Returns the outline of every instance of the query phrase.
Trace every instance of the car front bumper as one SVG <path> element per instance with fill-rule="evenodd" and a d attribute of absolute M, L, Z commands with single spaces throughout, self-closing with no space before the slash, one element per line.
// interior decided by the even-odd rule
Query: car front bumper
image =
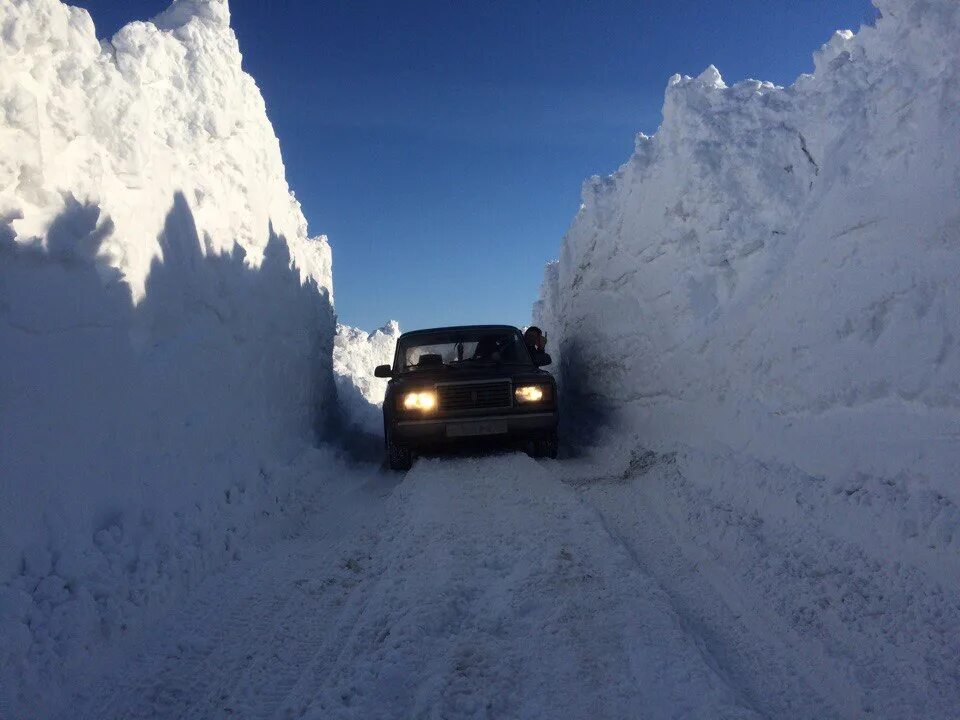
<path fill-rule="evenodd" d="M 444 444 L 462 442 L 474 439 L 506 440 L 511 441 L 545 438 L 557 429 L 558 415 L 554 410 L 546 412 L 505 414 L 499 415 L 435 418 L 424 420 L 401 420 L 394 424 L 392 434 L 396 441 L 411 445 Z"/>

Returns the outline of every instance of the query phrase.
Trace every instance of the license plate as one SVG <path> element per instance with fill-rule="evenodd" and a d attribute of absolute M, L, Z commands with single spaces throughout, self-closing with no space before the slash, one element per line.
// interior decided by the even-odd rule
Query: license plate
<path fill-rule="evenodd" d="M 446 430 L 447 437 L 464 437 L 503 434 L 507 432 L 507 423 L 503 421 L 476 421 L 478 422 L 455 423 L 448 424 Z"/>

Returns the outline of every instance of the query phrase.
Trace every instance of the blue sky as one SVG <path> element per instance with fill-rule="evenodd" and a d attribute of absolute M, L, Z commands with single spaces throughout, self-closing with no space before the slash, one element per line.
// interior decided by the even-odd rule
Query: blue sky
<path fill-rule="evenodd" d="M 471 322 L 527 323 L 545 262 L 557 256 L 563 234 L 578 208 L 581 182 L 589 175 L 611 173 L 630 156 L 637 131 L 653 133 L 659 125 L 664 86 L 673 72 L 696 75 L 713 62 L 728 83 L 750 77 L 786 84 L 812 68 L 811 54 L 838 28 L 856 29 L 876 16 L 868 0 L 591 0 L 587 2 L 397 2 L 233 0 L 230 6 L 246 69 L 256 78 L 282 146 L 289 182 L 303 206 L 312 234 L 327 233 L 333 246 L 336 307 L 341 321 L 370 330 L 396 318 L 404 329 Z M 90 10 L 102 38 L 132 19 L 148 19 L 168 5 L 162 0 L 73 0 Z"/>

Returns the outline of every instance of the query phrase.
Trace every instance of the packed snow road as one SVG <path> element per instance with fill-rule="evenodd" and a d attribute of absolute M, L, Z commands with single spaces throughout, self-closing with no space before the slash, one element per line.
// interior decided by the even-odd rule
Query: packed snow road
<path fill-rule="evenodd" d="M 949 717 L 960 705 L 954 632 L 960 621 L 956 599 L 900 565 L 895 578 L 853 546 L 797 524 L 768 527 L 752 510 L 720 501 L 683 475 L 698 472 L 719 487 L 737 477 L 757 485 L 746 465 L 701 458 L 691 451 L 678 460 L 674 454 L 636 453 L 623 470 L 606 460 L 535 461 L 521 455 L 421 461 L 402 479 L 375 471 L 320 481 L 312 526 L 297 538 L 264 548 L 198 588 L 187 603 L 125 650 L 85 688 L 64 718 L 741 718 Z M 791 487 L 801 479 L 770 471 L 763 482 Z"/>
<path fill-rule="evenodd" d="M 696 637 L 687 632 L 662 589 L 569 487 L 551 478 L 546 467 L 520 455 L 494 458 L 421 461 L 396 488 L 378 474 L 323 495 L 314 533 L 275 546 L 208 581 L 185 607 L 162 623 L 95 683 L 69 717 L 98 718 L 421 718 L 594 718 L 663 717 L 748 718 L 756 715 L 717 671 Z"/>

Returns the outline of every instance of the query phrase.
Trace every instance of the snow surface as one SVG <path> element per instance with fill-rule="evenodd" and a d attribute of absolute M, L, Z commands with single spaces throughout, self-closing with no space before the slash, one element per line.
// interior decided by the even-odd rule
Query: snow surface
<path fill-rule="evenodd" d="M 326 446 L 311 448 L 338 395 L 351 437 L 377 431 L 383 387 L 371 370 L 391 356 L 397 323 L 371 334 L 334 325 L 328 244 L 308 237 L 256 86 L 243 72 L 225 1 L 180 0 L 151 23 L 135 23 L 99 44 L 87 13 L 50 0 L 0 1 L 0 683 L 0 718 L 500 718 L 947 718 L 960 708 L 960 512 L 958 508 L 957 253 L 960 224 L 960 6 L 952 0 L 882 0 L 878 27 L 837 34 L 816 56 L 816 73 L 785 89 L 750 81 L 727 87 L 717 69 L 670 81 L 662 126 L 614 177 L 591 180 L 559 261 L 548 266 L 535 312 L 561 376 L 570 457 L 537 461 L 520 454 L 421 460 L 403 476 Z"/>
<path fill-rule="evenodd" d="M 40 716 L 45 705 L 55 703 L 62 682 L 204 575 L 239 555 L 246 542 L 269 531 L 263 520 L 298 517 L 286 500 L 297 493 L 300 475 L 283 470 L 313 437 L 333 395 L 330 356 L 334 331 L 330 254 L 325 238 L 308 238 L 305 219 L 287 186 L 279 147 L 255 83 L 244 71 L 225 1 L 177 2 L 153 22 L 132 23 L 101 44 L 88 13 L 53 0 L 1 0 L 0 7 L 0 443 L 0 717 L 13 717 L 16 707 Z"/>
<path fill-rule="evenodd" d="M 173 612 L 92 672 L 81 673 L 63 720 L 142 717 L 467 718 L 878 718 L 953 717 L 960 701 L 957 594 L 947 585 L 932 586 L 926 573 L 908 563 L 890 562 L 884 548 L 861 543 L 855 524 L 880 487 L 832 497 L 829 519 L 807 513 L 820 482 L 785 466 L 763 465 L 733 453 L 720 457 L 685 446 L 661 455 L 609 437 L 574 460 L 537 462 L 521 454 L 419 461 L 405 477 L 370 468 L 332 477 L 329 456 L 305 457 L 300 472 L 313 468 L 309 491 L 298 496 L 305 518 L 300 534 L 251 553 L 224 573 L 211 576 Z"/>
<path fill-rule="evenodd" d="M 374 377 L 375 366 L 386 364 L 392 365 L 398 337 L 402 334 L 397 321 L 389 321 L 385 326 L 371 333 L 344 325 L 338 325 L 333 350 L 333 369 L 343 421 L 348 431 L 378 435 L 382 434 L 383 423 L 381 410 L 388 380 Z"/>
<path fill-rule="evenodd" d="M 760 717 L 719 673 L 672 608 L 669 597 L 570 488 L 556 481 L 549 468 L 519 454 L 489 458 L 421 462 L 395 487 L 375 472 L 317 486 L 314 523 L 299 540 L 279 546 L 243 571 L 212 579 L 187 607 L 126 654 L 116 670 L 89 684 L 64 718 L 172 717 L 435 718 L 624 718 L 628 717 L 743 718 Z"/>
<path fill-rule="evenodd" d="M 638 135 L 634 154 L 614 175 L 585 182 L 582 206 L 564 239 L 558 264 L 548 265 L 533 319 L 551 336 L 551 352 L 577 410 L 640 435 L 646 443 L 681 441 L 695 447 L 737 450 L 762 459 L 790 463 L 842 485 L 861 476 L 888 480 L 917 502 L 925 495 L 942 496 L 954 515 L 960 502 L 960 352 L 960 104 L 960 4 L 953 0 L 878 0 L 880 20 L 856 34 L 840 31 L 814 56 L 816 72 L 785 88 L 748 79 L 728 87 L 712 66 L 697 78 L 673 76 L 666 90 L 662 125 L 654 136 Z M 943 552 L 957 554 L 960 532 L 940 532 L 924 524 L 917 532 Z"/>

